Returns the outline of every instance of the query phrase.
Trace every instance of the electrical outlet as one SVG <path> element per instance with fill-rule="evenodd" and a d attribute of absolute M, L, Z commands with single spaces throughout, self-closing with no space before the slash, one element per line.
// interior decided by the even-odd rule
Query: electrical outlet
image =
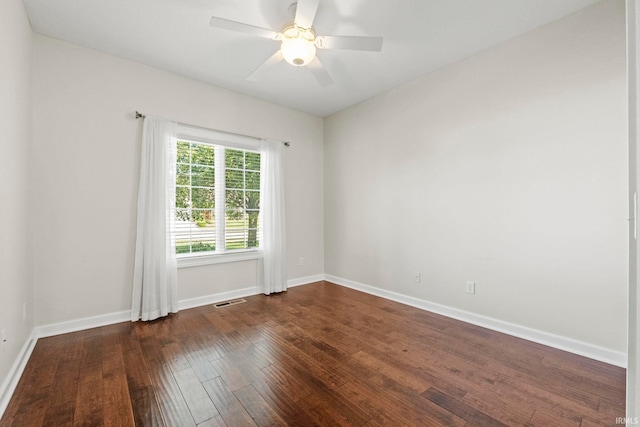
<path fill-rule="evenodd" d="M 416 283 L 420 283 L 421 281 L 421 273 L 419 272 L 414 272 L 413 275 L 413 281 Z"/>
<path fill-rule="evenodd" d="M 303 266 L 304 264 L 304 259 L 303 257 L 299 257 L 298 264 L 299 266 Z"/>
<path fill-rule="evenodd" d="M 471 294 L 475 294 L 475 282 L 469 281 L 467 281 L 466 284 L 466 293 Z"/>

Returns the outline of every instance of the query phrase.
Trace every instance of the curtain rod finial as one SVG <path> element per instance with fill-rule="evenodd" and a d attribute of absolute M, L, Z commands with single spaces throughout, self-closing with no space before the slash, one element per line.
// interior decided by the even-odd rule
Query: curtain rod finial
<path fill-rule="evenodd" d="M 135 111 L 135 119 L 144 118 L 145 118 L 145 116 L 139 112 L 137 111 Z"/>

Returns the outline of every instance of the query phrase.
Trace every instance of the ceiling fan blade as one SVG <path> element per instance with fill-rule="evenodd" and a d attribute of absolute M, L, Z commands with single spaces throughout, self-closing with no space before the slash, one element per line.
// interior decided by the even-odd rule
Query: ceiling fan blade
<path fill-rule="evenodd" d="M 332 85 L 334 81 L 316 56 L 307 66 L 312 73 L 315 78 L 322 87 L 326 87 Z"/>
<path fill-rule="evenodd" d="M 254 81 L 258 81 L 263 76 L 265 72 L 272 68 L 283 60 L 282 52 L 279 50 L 269 58 L 262 64 L 257 68 L 248 76 L 247 75 L 247 80 Z"/>
<path fill-rule="evenodd" d="M 364 51 L 381 51 L 383 42 L 383 37 L 352 36 L 317 36 L 315 43 L 318 48 L 325 49 L 363 50 Z"/>
<path fill-rule="evenodd" d="M 280 33 L 275 31 L 239 22 L 229 20 L 213 16 L 210 21 L 210 25 L 214 27 L 248 34 L 256 35 L 261 37 L 275 40 L 279 38 Z"/>
<path fill-rule="evenodd" d="M 297 0 L 296 11 L 294 21 L 297 26 L 307 29 L 311 28 L 317 11 L 320 0 Z"/>

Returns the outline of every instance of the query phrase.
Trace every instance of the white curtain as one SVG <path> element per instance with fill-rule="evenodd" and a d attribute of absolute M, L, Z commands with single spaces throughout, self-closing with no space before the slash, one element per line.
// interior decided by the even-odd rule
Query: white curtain
<path fill-rule="evenodd" d="M 177 288 L 177 272 L 175 250 L 175 239 L 173 231 L 175 203 L 176 123 L 152 117 L 145 117 L 143 127 L 141 165 L 138 199 L 136 244 L 131 317 L 132 321 L 143 320 L 152 320 L 178 311 Z"/>
<path fill-rule="evenodd" d="M 286 245 L 284 178 L 284 145 L 281 141 L 261 140 L 261 192 L 260 209 L 262 232 L 260 245 L 263 255 L 261 263 L 262 289 L 266 295 L 287 290 Z"/>

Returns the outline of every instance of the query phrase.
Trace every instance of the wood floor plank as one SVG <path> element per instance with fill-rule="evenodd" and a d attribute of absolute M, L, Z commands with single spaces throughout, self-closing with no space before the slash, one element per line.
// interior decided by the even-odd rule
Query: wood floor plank
<path fill-rule="evenodd" d="M 256 425 L 251 416 L 233 393 L 228 388 L 221 377 L 217 377 L 202 384 L 219 412 L 226 425 L 230 427 L 252 426 Z"/>
<path fill-rule="evenodd" d="M 218 350 L 210 343 L 211 339 L 207 340 L 209 336 L 201 333 L 196 333 L 191 335 L 190 339 L 181 345 L 186 359 L 202 383 L 218 376 L 218 374 L 209 362 L 213 360 L 216 360 L 222 356 Z M 196 331 L 200 331 L 199 324 L 193 322 L 204 321 L 203 316 L 185 318 L 189 324 L 190 329 Z"/>
<path fill-rule="evenodd" d="M 179 387 L 196 424 L 199 424 L 219 414 L 218 411 L 203 387 L 195 372 L 190 368 L 174 373 L 174 376 Z"/>
<path fill-rule="evenodd" d="M 75 407 L 74 418 L 74 425 L 79 426 L 94 426 L 103 424 L 103 407 L 102 396 L 103 382 L 101 366 L 93 364 L 82 368 L 79 379 L 79 384 Z M 90 369 L 93 365 L 94 369 Z"/>
<path fill-rule="evenodd" d="M 313 418 L 318 425 L 327 426 L 356 426 L 363 425 L 374 418 L 364 410 L 353 403 L 342 398 L 332 391 L 321 388 L 314 394 L 307 397 L 298 403 L 312 419 Z"/>
<path fill-rule="evenodd" d="M 0 422 L 0 427 L 82 425 L 197 426 L 299 425 L 304 426 L 475 426 L 479 425 L 578 426 L 611 425 L 625 413 L 625 370 L 620 368 L 325 282 L 317 282 L 278 294 L 249 296 L 244 303 L 220 309 L 208 305 L 184 311 L 150 322 L 126 322 L 38 340 L 12 398 Z"/>
<path fill-rule="evenodd" d="M 293 425 L 307 426 L 312 427 L 317 425 L 312 418 L 299 406 L 300 397 L 296 395 L 288 388 L 289 383 L 274 381 L 265 374 L 264 370 L 259 370 L 252 378 L 252 385 L 264 400 L 280 418 Z"/>
<path fill-rule="evenodd" d="M 402 399 L 398 399 L 382 390 L 375 390 L 360 383 L 347 383 L 338 389 L 337 393 L 345 399 L 352 402 L 367 412 L 372 419 L 382 424 L 413 426 L 441 426 L 460 427 L 466 424 L 465 420 L 445 411 L 436 411 L 433 404 L 431 410 L 425 410 L 430 403 L 425 399 L 419 409 Z"/>
<path fill-rule="evenodd" d="M 54 379 L 52 386 L 53 392 L 51 396 L 52 405 L 65 405 L 74 402 L 76 398 L 79 383 L 80 369 L 80 365 L 77 359 L 71 355 L 75 351 L 79 351 L 80 347 L 75 342 L 72 346 L 73 350 L 67 351 L 59 358 Z"/>
<path fill-rule="evenodd" d="M 60 345 L 56 346 L 40 346 L 40 340 L 39 340 L 30 359 L 38 361 L 38 363 L 28 364 L 22 377 L 27 380 L 27 385 L 31 387 L 38 387 L 40 388 L 50 386 L 54 383 L 57 365 L 62 353 Z M 37 378 L 37 382 L 33 380 Z"/>
<path fill-rule="evenodd" d="M 508 425 L 521 425 L 531 420 L 536 410 L 529 408 L 525 405 L 515 405 L 498 396 L 496 396 L 492 389 L 487 387 L 470 390 L 460 401 Z M 572 424 L 575 420 L 565 421 Z"/>
<path fill-rule="evenodd" d="M 58 404 L 49 406 L 45 414 L 42 424 L 44 426 L 59 427 L 74 426 L 74 415 L 75 409 L 73 403 L 69 402 Z"/>
<path fill-rule="evenodd" d="M 132 406 L 134 409 L 134 424 L 137 426 L 145 426 L 156 427 L 165 425 L 155 394 L 145 395 L 136 400 L 132 400 Z"/>
<path fill-rule="evenodd" d="M 259 426 L 286 426 L 287 422 L 278 415 L 274 410 L 264 399 L 252 385 L 249 385 L 241 389 L 235 391 L 234 394 Z"/>
<path fill-rule="evenodd" d="M 279 359 L 298 370 L 306 371 L 311 373 L 315 379 L 319 381 L 328 388 L 334 388 L 344 384 L 345 380 L 342 376 L 333 371 L 332 367 L 324 367 L 320 365 L 312 358 L 295 347 L 285 345 L 286 339 L 284 342 L 279 340 L 280 345 L 270 350 L 276 354 Z"/>
<path fill-rule="evenodd" d="M 403 407 L 402 414 L 403 418 L 416 421 L 422 418 L 428 418 L 434 420 L 431 424 L 452 425 L 457 425 L 461 419 L 450 412 L 431 402 L 420 394 L 416 393 L 408 387 L 381 374 L 379 374 L 365 380 L 362 388 L 375 391 L 380 394 L 380 399 L 385 401 L 390 400 L 395 400 L 403 402 L 407 407 Z"/>
<path fill-rule="evenodd" d="M 104 419 L 103 424 L 105 427 L 110 426 L 132 426 L 135 424 L 133 410 L 129 393 L 124 369 L 119 370 L 114 369 L 103 374 L 102 385 L 102 398 Z"/>
<path fill-rule="evenodd" d="M 482 426 L 507 427 L 507 425 L 489 416 L 477 409 L 439 391 L 435 389 L 431 388 L 422 394 L 423 396 L 433 402 L 455 415 L 467 421 L 474 426 Z"/>
<path fill-rule="evenodd" d="M 310 384 L 313 380 L 308 376 L 305 377 L 304 373 L 297 371 L 292 371 L 278 364 L 274 364 L 262 369 L 267 380 L 272 384 L 276 385 L 286 393 L 289 397 L 295 401 L 301 400 L 314 393 L 317 388 L 316 384 Z"/>
<path fill-rule="evenodd" d="M 137 341 L 133 341 L 123 353 L 123 359 L 129 394 L 135 408 L 134 415 L 136 425 L 159 425 L 161 422 L 161 414 L 157 403 L 155 391 L 149 375 L 148 368 L 143 355 Z"/>
<path fill-rule="evenodd" d="M 397 367 L 386 361 L 379 359 L 364 352 L 359 352 L 352 357 L 361 363 L 398 382 L 405 385 L 417 393 L 421 393 L 428 389 L 431 385 L 429 381 L 418 375 L 413 372 Z"/>
<path fill-rule="evenodd" d="M 356 360 L 347 352 L 343 351 L 337 346 L 320 336 L 312 336 L 307 334 L 303 331 L 298 331 L 297 340 L 291 342 L 297 349 L 306 354 L 324 366 L 334 366 L 334 370 L 346 381 L 354 378 L 367 377 L 376 373 L 372 369 L 360 363 Z"/>
<path fill-rule="evenodd" d="M 528 427 L 532 427 L 536 426 L 545 427 L 549 426 L 560 427 L 581 427 L 581 421 L 555 417 L 544 412 L 540 410 L 536 410 L 528 423 L 523 424 Z"/>
<path fill-rule="evenodd" d="M 125 370 L 130 395 L 133 400 L 137 400 L 145 395 L 154 393 L 150 377 L 149 378 L 148 367 L 138 341 L 130 337 L 123 339 L 122 348 L 122 354 L 123 366 Z"/>
<path fill-rule="evenodd" d="M 582 405 L 564 396 L 551 392 L 540 386 L 515 379 L 502 374 L 494 385 L 493 389 L 504 398 L 508 395 L 512 401 L 516 401 L 533 409 L 542 409 L 551 415 L 564 419 L 574 420 L 578 420 L 587 415 L 592 415 L 596 420 L 601 416 L 597 414 L 597 409 Z"/>
<path fill-rule="evenodd" d="M 220 415 L 216 415 L 216 416 L 205 421 L 199 424 L 198 423 L 198 427 L 227 427 L 227 425 L 224 421 L 222 417 Z"/>
<path fill-rule="evenodd" d="M 154 385 L 154 388 L 164 423 L 169 426 L 178 425 L 187 427 L 196 425 L 188 406 L 174 378 L 173 373 L 169 367 L 162 363 L 158 363 L 150 372 L 151 379 Z"/>
<path fill-rule="evenodd" d="M 178 372 L 184 369 L 190 368 L 191 366 L 189 362 L 183 353 L 181 346 L 176 343 L 171 343 L 162 346 L 161 349 L 164 359 L 169 366 L 173 372 Z"/>
<path fill-rule="evenodd" d="M 245 375 L 246 373 L 237 365 L 234 362 L 231 358 L 225 356 L 210 363 L 222 378 L 227 386 L 232 392 L 246 387 L 251 384 L 251 380 L 250 375 Z"/>

